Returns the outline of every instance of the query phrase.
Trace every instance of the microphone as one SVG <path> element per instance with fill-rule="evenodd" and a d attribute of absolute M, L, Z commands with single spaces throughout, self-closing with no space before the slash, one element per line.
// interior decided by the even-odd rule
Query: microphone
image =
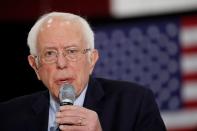
<path fill-rule="evenodd" d="M 76 98 L 75 94 L 75 90 L 73 86 L 69 84 L 65 83 L 60 86 L 59 96 L 60 106 L 67 105 L 73 105 Z M 56 131 L 60 131 L 59 126 L 59 124 L 56 130 Z"/>
<path fill-rule="evenodd" d="M 59 94 L 60 106 L 67 105 L 73 105 L 76 98 L 75 94 L 75 90 L 73 86 L 69 84 L 65 83 L 66 84 L 62 84 L 60 88 Z"/>

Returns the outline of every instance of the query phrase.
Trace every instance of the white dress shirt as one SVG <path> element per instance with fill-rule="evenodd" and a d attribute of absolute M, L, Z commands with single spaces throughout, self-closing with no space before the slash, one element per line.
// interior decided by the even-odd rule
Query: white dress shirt
<path fill-rule="evenodd" d="M 51 94 L 50 95 L 50 99 L 49 112 L 48 127 L 48 131 L 55 131 L 55 130 L 58 126 L 56 122 L 55 123 L 56 116 L 55 116 L 57 111 L 59 110 L 59 105 L 60 107 L 59 103 L 56 102 L 53 98 Z M 74 105 L 83 106 L 84 101 L 86 92 L 87 90 L 87 85 L 86 87 L 82 92 L 79 97 L 76 97 L 78 98 L 74 101 Z"/>

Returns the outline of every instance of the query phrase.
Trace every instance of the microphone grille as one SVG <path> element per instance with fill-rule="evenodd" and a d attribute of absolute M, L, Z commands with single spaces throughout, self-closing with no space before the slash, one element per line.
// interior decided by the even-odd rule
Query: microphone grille
<path fill-rule="evenodd" d="M 60 104 L 61 106 L 64 105 L 73 105 L 75 100 L 75 90 L 73 86 L 69 84 L 65 83 L 66 84 L 61 85 L 59 95 Z"/>

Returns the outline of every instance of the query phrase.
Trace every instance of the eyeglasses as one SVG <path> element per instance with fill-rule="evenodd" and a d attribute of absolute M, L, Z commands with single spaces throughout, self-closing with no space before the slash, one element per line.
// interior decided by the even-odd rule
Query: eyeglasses
<path fill-rule="evenodd" d="M 64 57 L 65 58 L 70 61 L 74 61 L 72 62 L 79 60 L 83 54 L 87 53 L 87 52 L 92 50 L 89 48 L 85 49 L 71 48 L 67 48 L 65 49 L 64 49 L 62 53 Z M 43 62 L 49 64 L 58 62 L 57 61 L 58 57 L 60 54 L 61 53 L 54 49 L 47 49 L 43 51 L 39 57 Z M 39 56 L 35 56 L 36 58 Z"/>

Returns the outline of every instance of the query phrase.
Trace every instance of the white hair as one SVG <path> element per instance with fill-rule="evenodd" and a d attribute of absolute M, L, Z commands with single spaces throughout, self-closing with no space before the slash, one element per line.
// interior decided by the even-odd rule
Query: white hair
<path fill-rule="evenodd" d="M 83 18 L 77 15 L 69 13 L 55 12 L 50 12 L 52 13 L 48 13 L 40 17 L 33 26 L 30 31 L 28 35 L 27 42 L 27 44 L 30 50 L 30 54 L 35 55 L 37 55 L 37 37 L 40 29 L 43 23 L 47 20 L 53 17 L 61 17 L 66 20 L 72 21 L 76 21 L 80 23 L 84 34 L 85 40 L 87 42 L 88 48 L 94 49 L 94 34 L 90 26 L 87 21 Z"/>

